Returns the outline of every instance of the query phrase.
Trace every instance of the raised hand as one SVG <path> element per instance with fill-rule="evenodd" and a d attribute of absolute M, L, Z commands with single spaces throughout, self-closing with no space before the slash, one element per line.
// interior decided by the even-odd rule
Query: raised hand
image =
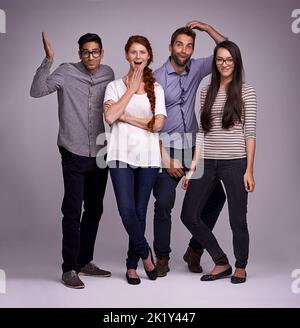
<path fill-rule="evenodd" d="M 54 52 L 50 43 L 47 39 L 46 40 L 45 34 L 46 33 L 42 32 L 42 40 L 46 56 L 48 59 L 53 60 L 54 58 Z"/>
<path fill-rule="evenodd" d="M 209 36 L 216 42 L 221 42 L 225 40 L 225 37 L 214 29 L 211 25 L 198 21 L 194 20 L 187 23 L 186 26 L 187 27 L 208 33 Z"/>
<path fill-rule="evenodd" d="M 188 27 L 192 29 L 196 29 L 200 31 L 204 31 L 207 32 L 208 24 L 198 21 L 194 20 L 189 22 L 186 25 L 186 27 Z"/>

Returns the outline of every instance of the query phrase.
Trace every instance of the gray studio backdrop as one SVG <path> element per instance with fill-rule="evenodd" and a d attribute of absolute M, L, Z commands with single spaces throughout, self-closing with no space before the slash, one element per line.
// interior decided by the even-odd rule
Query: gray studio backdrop
<path fill-rule="evenodd" d="M 168 56 L 168 46 L 171 33 L 178 27 L 193 19 L 201 20 L 210 24 L 240 46 L 244 61 L 247 81 L 255 86 L 258 95 L 257 146 L 255 170 L 256 190 L 249 198 L 248 217 L 251 239 L 251 250 L 250 263 L 261 264 L 267 268 L 271 263 L 286 266 L 288 276 L 294 268 L 300 267 L 299 255 L 300 243 L 299 232 L 300 228 L 299 213 L 300 190 L 299 185 L 299 118 L 300 34 L 295 33 L 297 22 L 292 16 L 293 9 L 300 7 L 299 1 L 235 0 L 136 1 L 130 0 L 56 0 L 48 1 L 30 0 L 24 1 L 0 0 L 2 23 L 0 37 L 0 143 L 1 147 L 0 164 L 1 207 L 0 236 L 0 268 L 16 276 L 21 265 L 23 274 L 33 265 L 51 263 L 59 270 L 60 263 L 61 219 L 60 209 L 63 191 L 60 161 L 56 141 L 58 126 L 56 94 L 38 99 L 30 98 L 29 91 L 34 73 L 44 57 L 40 34 L 44 30 L 55 51 L 54 69 L 62 62 L 77 61 L 77 41 L 79 36 L 87 32 L 98 32 L 103 38 L 105 53 L 103 61 L 114 69 L 116 78 L 127 72 L 127 63 L 124 58 L 124 44 L 131 34 L 141 34 L 150 38 L 154 51 L 154 69 L 164 63 Z M 106 263 L 119 261 L 122 266 L 126 254 L 127 238 L 118 214 L 114 194 L 109 180 L 105 201 L 105 208 L 97 239 L 96 256 Z M 172 246 L 174 258 L 181 258 L 186 246 L 189 235 L 179 219 L 179 215 L 184 192 L 178 188 L 176 207 L 173 212 L 173 225 Z M 231 235 L 226 208 L 221 216 L 216 229 L 220 241 L 232 259 Z M 204 33 L 198 32 L 194 57 L 207 56 L 212 53 L 214 42 Z M 152 243 L 153 209 L 153 198 L 151 198 L 147 218 L 147 235 Z M 6 19 L 4 32 L 3 11 Z M 210 80 L 202 81 L 202 87 Z M 196 111 L 200 110 L 197 102 Z"/>

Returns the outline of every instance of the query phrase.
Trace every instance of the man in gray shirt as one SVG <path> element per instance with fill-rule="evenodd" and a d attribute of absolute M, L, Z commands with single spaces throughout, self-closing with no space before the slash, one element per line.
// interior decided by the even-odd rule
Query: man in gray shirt
<path fill-rule="evenodd" d="M 103 56 L 102 41 L 97 34 L 87 33 L 78 39 L 80 63 L 63 63 L 50 75 L 50 69 L 53 63 L 54 55 L 53 49 L 43 33 L 42 37 L 46 56 L 34 77 L 29 95 L 38 98 L 56 92 L 58 97 L 59 121 L 58 145 L 62 160 L 62 166 L 64 185 L 64 196 L 62 204 L 63 217 L 62 222 L 63 233 L 62 252 L 63 261 L 62 268 L 63 272 L 62 281 L 66 286 L 73 288 L 84 288 L 84 284 L 77 274 L 109 277 L 111 273 L 98 267 L 92 263 L 95 242 L 99 223 L 103 210 L 103 200 L 107 182 L 108 168 L 100 169 L 96 163 L 96 155 L 100 147 L 96 145 L 96 139 L 99 134 L 105 132 L 103 120 L 103 111 L 102 107 L 106 85 L 114 79 L 114 73 L 109 66 L 100 63 Z M 84 204 L 84 211 L 81 218 L 82 204 Z"/>
<path fill-rule="evenodd" d="M 226 39 L 209 25 L 198 21 L 191 21 L 184 27 L 178 29 L 173 33 L 169 48 L 171 55 L 165 63 L 155 71 L 156 80 L 164 88 L 167 116 L 164 126 L 160 132 L 160 137 L 162 144 L 162 156 L 164 167 L 162 171 L 158 176 L 153 192 L 155 198 L 154 217 L 154 248 L 157 258 L 157 264 L 158 276 L 162 277 L 166 275 L 169 270 L 169 264 L 171 225 L 171 212 L 174 206 L 176 194 L 176 188 L 184 173 L 185 169 L 189 167 L 189 162 L 185 159 L 191 159 L 195 143 L 196 133 L 198 129 L 198 125 L 195 113 L 195 102 L 197 90 L 202 79 L 211 73 L 213 56 L 195 59 L 191 58 L 194 50 L 194 44 L 196 35 L 193 29 L 205 32 L 217 43 Z M 226 199 L 222 184 L 218 183 L 214 191 L 208 200 L 203 210 L 199 215 L 209 228 L 213 228 Z M 200 259 L 203 252 L 203 246 L 192 236 L 184 258 L 190 271 L 198 273 L 203 272 L 200 263 Z"/>

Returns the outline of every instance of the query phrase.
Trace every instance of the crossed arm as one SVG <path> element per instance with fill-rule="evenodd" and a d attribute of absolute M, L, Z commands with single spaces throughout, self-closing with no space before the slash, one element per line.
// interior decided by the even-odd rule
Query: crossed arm
<path fill-rule="evenodd" d="M 104 103 L 104 116 L 107 123 L 111 125 L 113 123 L 118 120 L 119 121 L 130 124 L 132 125 L 149 131 L 148 124 L 150 120 L 125 113 L 125 108 L 129 101 L 131 97 L 125 92 L 118 102 L 116 102 L 109 100 Z M 165 116 L 159 114 L 155 116 L 155 122 L 151 131 L 152 132 L 156 132 L 160 131 L 164 124 Z"/>
<path fill-rule="evenodd" d="M 139 68 L 134 70 L 131 76 L 126 78 L 126 82 L 127 88 L 125 92 L 122 96 L 118 101 L 108 100 L 104 102 L 104 117 L 107 123 L 111 125 L 116 121 L 120 121 L 150 131 L 149 126 L 149 122 L 152 120 L 130 115 L 124 111 L 133 96 L 141 87 L 143 73 L 143 69 Z M 164 124 L 165 116 L 159 114 L 155 116 L 155 121 L 153 126 L 150 132 L 156 132 L 160 131 Z"/>

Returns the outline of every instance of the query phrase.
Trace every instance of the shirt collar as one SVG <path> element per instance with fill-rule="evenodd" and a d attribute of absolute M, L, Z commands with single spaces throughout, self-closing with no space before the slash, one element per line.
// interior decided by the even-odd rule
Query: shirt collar
<path fill-rule="evenodd" d="M 165 62 L 167 72 L 169 75 L 174 73 L 177 74 L 174 69 L 174 68 L 171 63 L 171 56 L 169 56 L 169 57 L 166 63 Z M 190 59 L 187 64 L 185 70 L 186 71 L 181 74 L 182 75 L 187 75 L 189 73 L 191 64 L 191 59 Z"/>
<path fill-rule="evenodd" d="M 99 75 L 100 67 L 101 69 L 101 63 L 99 66 L 95 74 L 91 74 L 86 68 L 82 62 L 83 61 L 78 62 L 76 65 L 79 69 L 80 71 L 84 73 L 92 76 L 95 77 Z"/>

